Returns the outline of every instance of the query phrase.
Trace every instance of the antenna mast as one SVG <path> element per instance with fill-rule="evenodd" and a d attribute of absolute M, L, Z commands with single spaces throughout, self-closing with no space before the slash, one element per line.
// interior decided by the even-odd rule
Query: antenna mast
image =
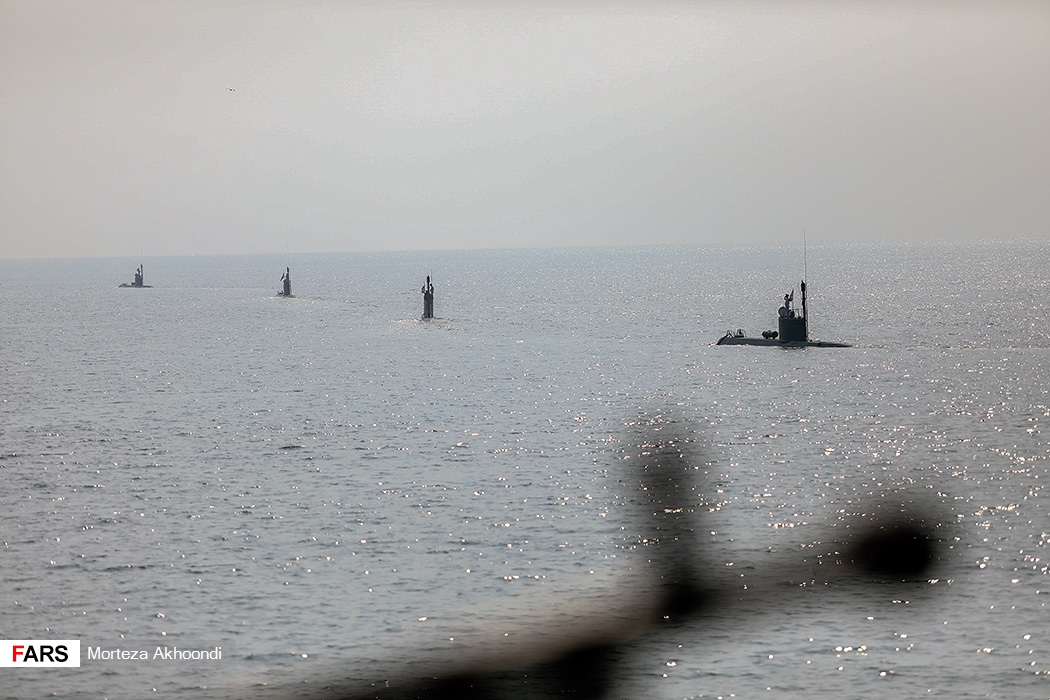
<path fill-rule="evenodd" d="M 807 254 L 806 235 L 806 231 L 804 228 L 804 279 L 808 278 L 808 261 Z"/>

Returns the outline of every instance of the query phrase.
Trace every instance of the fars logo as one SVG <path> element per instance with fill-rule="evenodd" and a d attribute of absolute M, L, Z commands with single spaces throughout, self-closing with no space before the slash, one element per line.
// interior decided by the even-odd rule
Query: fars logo
<path fill-rule="evenodd" d="M 0 667 L 19 668 L 50 667 L 80 667 L 80 640 L 0 640 Z"/>

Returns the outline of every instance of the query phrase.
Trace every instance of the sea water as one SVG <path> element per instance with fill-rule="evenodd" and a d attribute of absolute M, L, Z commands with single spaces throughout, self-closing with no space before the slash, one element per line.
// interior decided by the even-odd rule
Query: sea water
<path fill-rule="evenodd" d="M 1 671 L 0 697 L 141 698 L 330 697 L 332 684 L 396 680 L 431 662 L 471 662 L 515 638 L 534 640 L 502 657 L 544 652 L 566 630 L 607 629 L 648 595 L 659 557 L 632 459 L 654 429 L 673 434 L 696 478 L 683 489 L 681 520 L 691 537 L 674 554 L 691 560 L 699 583 L 722 601 L 683 624 L 624 629 L 608 638 L 617 651 L 608 698 L 859 697 L 1050 698 L 1047 462 L 1050 364 L 1050 244 L 811 246 L 805 259 L 795 248 L 642 248 L 23 261 L 0 262 L 4 347 L 0 363 L 0 636 L 10 639 L 80 639 L 81 668 Z M 909 580 L 875 580 L 832 556 L 821 558 L 879 507 L 917 511 L 937 527 L 937 565 Z M 810 336 L 854 347 L 791 349 L 713 345 L 726 330 L 775 328 L 776 307 L 807 273 Z M 96 650 L 217 649 L 222 660 L 87 658 Z M 420 320 L 425 275 L 434 277 L 436 319 Z M 148 289 L 118 288 L 142 262 Z M 276 296 L 285 267 L 291 268 L 293 298 Z"/>

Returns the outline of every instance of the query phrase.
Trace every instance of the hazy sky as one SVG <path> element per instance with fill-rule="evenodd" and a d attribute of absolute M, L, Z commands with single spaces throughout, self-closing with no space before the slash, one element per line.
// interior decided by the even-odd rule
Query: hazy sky
<path fill-rule="evenodd" d="M 911 0 L 777 2 L 539 1 L 415 2 L 0 0 L 0 257 L 117 256 L 624 244 L 799 241 L 804 228 L 810 241 L 996 237 L 1050 239 L 1050 3 Z"/>

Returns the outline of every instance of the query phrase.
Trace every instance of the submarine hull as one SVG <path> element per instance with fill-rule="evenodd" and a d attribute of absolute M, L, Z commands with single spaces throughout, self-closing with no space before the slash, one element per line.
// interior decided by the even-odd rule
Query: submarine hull
<path fill-rule="evenodd" d="M 738 345 L 761 346 L 798 347 L 852 347 L 848 344 L 828 341 L 798 340 L 786 340 L 741 336 L 727 335 L 717 340 L 716 345 Z"/>

